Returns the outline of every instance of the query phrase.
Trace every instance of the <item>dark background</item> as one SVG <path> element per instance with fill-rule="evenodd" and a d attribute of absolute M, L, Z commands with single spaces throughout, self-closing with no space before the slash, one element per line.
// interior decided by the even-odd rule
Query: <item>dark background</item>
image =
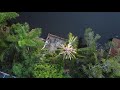
<path fill-rule="evenodd" d="M 31 28 L 41 27 L 43 29 L 42 32 L 42 37 L 45 38 L 46 38 L 48 33 L 51 33 L 62 37 L 67 38 L 68 33 L 71 32 L 75 35 L 80 36 L 78 37 L 83 37 L 85 28 L 90 27 L 95 31 L 93 32 L 100 34 L 102 36 L 99 42 L 102 44 L 106 42 L 109 38 L 116 37 L 120 38 L 119 37 L 120 29 L 120 12 L 19 12 L 20 16 L 21 17 L 17 18 L 17 23 L 18 21 L 22 23 L 23 22 L 28 22 L 30 24 Z"/>

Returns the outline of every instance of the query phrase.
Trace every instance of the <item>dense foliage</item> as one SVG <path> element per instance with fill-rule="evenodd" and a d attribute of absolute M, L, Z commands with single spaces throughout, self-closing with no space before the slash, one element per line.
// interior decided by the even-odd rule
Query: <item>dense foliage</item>
<path fill-rule="evenodd" d="M 40 28 L 30 29 L 30 27 L 28 23 L 14 23 L 10 25 L 8 22 L 9 20 L 14 19 L 19 16 L 17 13 L 13 12 L 4 12 L 0 13 L 0 68 L 1 70 L 10 74 L 14 75 L 19 78 L 113 78 L 120 77 L 120 56 L 118 55 L 114 57 L 110 57 L 108 54 L 108 49 L 113 45 L 110 45 L 110 42 L 106 45 L 105 50 L 97 48 L 97 42 L 100 38 L 101 37 L 99 34 L 95 34 L 93 30 L 91 28 L 87 28 L 85 31 L 84 36 L 84 42 L 86 46 L 87 47 L 78 47 L 78 43 L 79 43 L 78 37 L 75 36 L 71 33 L 68 34 L 68 38 L 66 42 L 67 43 L 62 44 L 60 48 L 58 48 L 55 52 L 51 53 L 46 49 L 42 49 L 44 45 L 44 42 L 40 37 L 42 29 Z"/>

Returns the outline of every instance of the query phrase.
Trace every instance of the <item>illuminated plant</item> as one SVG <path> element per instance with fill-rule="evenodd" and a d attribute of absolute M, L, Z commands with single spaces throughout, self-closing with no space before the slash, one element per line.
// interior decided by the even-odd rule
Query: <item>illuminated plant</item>
<path fill-rule="evenodd" d="M 60 48 L 60 55 L 61 53 L 63 55 L 63 59 L 70 59 L 71 61 L 72 58 L 76 58 L 75 55 L 77 52 L 76 51 L 76 47 L 75 47 L 77 44 L 76 45 L 77 39 L 78 38 L 72 35 L 74 34 L 70 33 L 69 34 L 68 44 L 62 44 Z"/>

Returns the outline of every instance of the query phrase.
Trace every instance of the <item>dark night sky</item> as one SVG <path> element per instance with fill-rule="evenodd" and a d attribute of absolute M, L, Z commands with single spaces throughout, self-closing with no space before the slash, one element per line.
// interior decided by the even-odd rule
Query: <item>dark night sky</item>
<path fill-rule="evenodd" d="M 84 32 L 84 29 L 88 27 L 91 27 L 95 32 L 96 33 L 100 34 L 102 37 L 100 41 L 100 43 L 104 43 L 110 38 L 117 36 L 119 36 L 120 30 L 120 12 L 22 12 L 21 11 L 20 16 L 17 20 L 21 22 L 28 22 L 32 28 L 39 27 L 43 28 L 42 35 L 43 38 L 46 38 L 47 34 L 50 33 L 66 38 L 68 33 L 71 32 L 75 35 L 79 36 L 83 36 Z"/>

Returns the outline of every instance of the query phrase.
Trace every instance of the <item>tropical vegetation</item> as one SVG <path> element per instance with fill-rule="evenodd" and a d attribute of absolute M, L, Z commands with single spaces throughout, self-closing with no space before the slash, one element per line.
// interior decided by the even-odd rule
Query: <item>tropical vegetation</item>
<path fill-rule="evenodd" d="M 111 46 L 112 45 L 109 45 L 110 42 L 106 43 L 106 44 L 102 50 L 97 47 L 97 44 L 98 40 L 102 37 L 98 34 L 95 34 L 93 30 L 90 28 L 86 28 L 85 31 L 84 35 L 84 39 L 82 43 L 80 42 L 77 36 L 75 36 L 71 33 L 68 34 L 68 37 L 65 43 L 61 45 L 62 46 L 55 51 L 55 52 L 51 53 L 46 49 L 42 49 L 45 43 L 40 37 L 41 37 L 42 32 L 42 28 L 37 28 L 31 29 L 28 23 L 27 22 L 23 23 L 14 23 L 10 24 L 9 21 L 18 17 L 19 15 L 18 13 L 14 12 L 1 12 L 0 15 L 0 70 L 15 76 L 18 78 L 116 78 L 120 77 L 120 55 L 117 55 L 114 57 L 109 56 L 108 51 Z M 83 42 L 86 45 L 83 47 Z"/>

